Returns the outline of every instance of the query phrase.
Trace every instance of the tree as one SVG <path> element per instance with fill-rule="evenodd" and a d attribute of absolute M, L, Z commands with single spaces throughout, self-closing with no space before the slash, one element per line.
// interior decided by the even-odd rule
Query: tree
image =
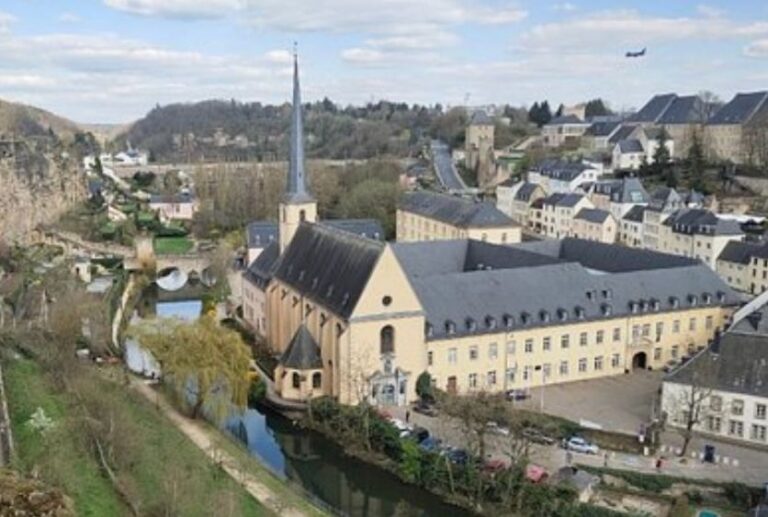
<path fill-rule="evenodd" d="M 565 106 L 561 103 L 558 107 L 558 108 L 555 114 L 555 117 L 560 117 L 562 116 L 564 112 Z"/>
<path fill-rule="evenodd" d="M 534 103 L 530 108 L 528 113 L 528 117 L 529 121 L 534 123 L 540 126 L 539 124 L 541 108 L 538 102 L 534 102 Z"/>
<path fill-rule="evenodd" d="M 417 379 L 415 389 L 417 394 L 423 402 L 431 402 L 434 398 L 432 382 L 432 377 L 426 370 L 419 375 Z"/>
<path fill-rule="evenodd" d="M 692 135 L 692 139 L 687 158 L 688 173 L 691 180 L 691 186 L 692 188 L 701 192 L 705 190 L 704 177 L 705 164 L 704 160 L 703 147 L 698 132 L 694 131 Z"/>
<path fill-rule="evenodd" d="M 585 117 L 587 118 L 599 116 L 608 116 L 614 114 L 606 105 L 602 99 L 598 98 L 587 102 L 585 108 Z"/>
<path fill-rule="evenodd" d="M 668 135 L 664 127 L 661 127 L 657 140 L 657 146 L 653 154 L 653 162 L 652 167 L 655 174 L 659 176 L 663 174 L 669 165 L 671 158 L 670 152 L 667 143 L 669 139 Z"/>
<path fill-rule="evenodd" d="M 550 122 L 552 118 L 552 114 L 550 106 L 546 99 L 541 105 L 540 125 L 544 125 Z"/>
<path fill-rule="evenodd" d="M 204 408 L 212 409 L 216 417 L 223 418 L 227 414 L 231 403 L 242 409 L 246 405 L 250 382 L 248 375 L 251 355 L 238 332 L 220 326 L 212 316 L 203 316 L 196 322 L 191 324 L 165 319 L 133 329 L 130 333 L 157 359 L 165 378 L 173 383 L 184 400 L 191 400 L 191 418 L 198 418 Z"/>

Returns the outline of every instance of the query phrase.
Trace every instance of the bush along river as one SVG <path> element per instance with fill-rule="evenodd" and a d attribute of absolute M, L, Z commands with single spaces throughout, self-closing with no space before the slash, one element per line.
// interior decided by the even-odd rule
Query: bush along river
<path fill-rule="evenodd" d="M 227 423 L 227 430 L 247 446 L 250 453 L 258 458 L 279 476 L 297 484 L 327 507 L 338 514 L 357 517 L 422 516 L 455 516 L 470 515 L 465 510 L 446 503 L 437 496 L 418 487 L 405 483 L 388 471 L 345 454 L 339 445 L 318 433 L 299 426 L 287 418 L 268 408 L 259 406 L 248 410 L 241 416 L 233 418 Z"/>

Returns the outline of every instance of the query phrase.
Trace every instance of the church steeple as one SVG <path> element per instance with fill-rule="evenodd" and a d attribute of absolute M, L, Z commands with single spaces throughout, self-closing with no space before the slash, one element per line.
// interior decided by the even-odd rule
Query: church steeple
<path fill-rule="evenodd" d="M 303 126 L 302 107 L 299 80 L 298 61 L 296 49 L 294 44 L 293 96 L 290 135 L 290 148 L 289 165 L 286 192 L 284 198 L 285 203 L 305 203 L 313 199 L 308 190 L 306 182 Z"/>
<path fill-rule="evenodd" d="M 294 46 L 293 103 L 291 117 L 290 142 L 290 153 L 286 191 L 279 207 L 279 241 L 281 253 L 286 249 L 302 222 L 317 222 L 317 204 L 309 192 L 306 182 L 301 95 L 300 94 L 297 53 Z"/>

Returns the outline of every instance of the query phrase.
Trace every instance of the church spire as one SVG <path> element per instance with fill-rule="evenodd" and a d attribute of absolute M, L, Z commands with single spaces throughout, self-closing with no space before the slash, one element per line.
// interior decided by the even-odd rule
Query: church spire
<path fill-rule="evenodd" d="M 304 142 L 301 98 L 299 82 L 298 62 L 296 45 L 294 42 L 294 52 L 293 93 L 290 136 L 290 151 L 287 187 L 285 195 L 285 203 L 300 203 L 311 201 L 312 197 L 309 193 L 306 183 L 304 148 Z"/>

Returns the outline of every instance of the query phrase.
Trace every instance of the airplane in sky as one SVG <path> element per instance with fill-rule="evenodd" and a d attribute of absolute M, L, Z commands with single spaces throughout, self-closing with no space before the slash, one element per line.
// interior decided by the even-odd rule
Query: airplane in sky
<path fill-rule="evenodd" d="M 630 58 L 636 58 L 645 56 L 646 52 L 646 48 L 643 48 L 642 50 L 638 52 L 634 52 L 630 51 L 626 52 L 625 57 Z"/>

